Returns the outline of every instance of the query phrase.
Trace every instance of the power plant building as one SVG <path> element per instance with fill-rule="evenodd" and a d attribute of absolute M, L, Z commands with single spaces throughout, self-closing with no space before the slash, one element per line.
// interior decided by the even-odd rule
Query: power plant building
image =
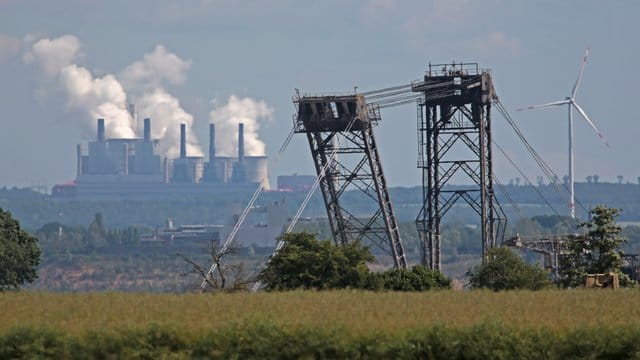
<path fill-rule="evenodd" d="M 90 199 L 105 199 L 160 198 L 170 196 L 185 196 L 236 190 L 241 191 L 253 189 L 265 178 L 263 186 L 268 189 L 268 158 L 264 156 L 244 156 L 244 124 L 240 123 L 238 130 L 238 156 L 216 156 L 215 137 L 215 124 L 210 124 L 208 159 L 198 156 L 188 156 L 186 149 L 186 125 L 180 124 L 180 156 L 175 159 L 162 158 L 156 151 L 160 140 L 151 138 L 151 119 L 145 117 L 144 124 L 143 138 L 106 138 L 105 124 L 104 119 L 98 119 L 96 140 L 89 142 L 85 154 L 81 145 L 77 145 L 77 173 L 75 182 L 55 185 L 52 190 L 52 195 L 58 197 L 72 197 Z"/>

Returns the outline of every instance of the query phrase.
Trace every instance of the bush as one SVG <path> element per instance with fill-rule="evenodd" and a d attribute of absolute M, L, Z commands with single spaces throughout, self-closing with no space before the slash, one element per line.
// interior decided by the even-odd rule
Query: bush
<path fill-rule="evenodd" d="M 547 273 L 542 268 L 528 264 L 516 254 L 508 248 L 504 247 L 489 249 L 487 260 L 475 268 L 469 271 L 468 275 L 470 279 L 469 283 L 472 288 L 488 288 L 496 291 L 503 290 L 523 289 L 534 290 L 539 290 L 549 286 L 552 284 Z"/>
<path fill-rule="evenodd" d="M 451 288 L 451 280 L 446 277 L 439 271 L 428 269 L 420 265 L 416 265 L 409 269 L 395 269 L 389 270 L 379 273 L 372 273 L 369 280 L 368 289 L 375 290 L 409 291 L 413 292 L 418 291 L 423 291 L 439 289 L 447 289 Z"/>
<path fill-rule="evenodd" d="M 169 327 L 154 326 L 144 329 L 108 331 L 100 330 L 78 336 L 57 331 L 32 328 L 16 329 L 0 335 L 0 358 L 190 358 L 289 359 L 300 358 L 331 359 L 373 358 L 478 359 L 555 359 L 578 358 L 603 359 L 635 359 L 640 351 L 640 328 L 601 327 L 562 331 L 555 333 L 543 328 L 516 329 L 494 324 L 483 324 L 467 328 L 457 328 L 434 326 L 417 329 L 397 331 L 394 335 L 373 334 L 354 336 L 338 329 L 304 328 L 288 329 L 266 322 L 253 321 L 242 325 L 211 329 L 191 336 L 173 330 Z"/>
<path fill-rule="evenodd" d="M 371 273 L 365 263 L 374 260 L 369 250 L 358 243 L 336 246 L 329 241 L 318 241 L 312 233 L 288 233 L 283 236 L 284 246 L 270 260 L 261 273 L 259 279 L 264 283 L 267 290 L 314 289 L 318 290 L 350 288 L 355 289 L 405 291 L 423 291 L 435 289 L 445 289 L 451 287 L 451 281 L 438 271 L 430 270 L 422 266 L 415 266 L 410 269 L 393 269 L 378 273 Z"/>
<path fill-rule="evenodd" d="M 336 246 L 329 241 L 318 241 L 313 234 L 303 232 L 285 234 L 281 239 L 284 243 L 283 247 L 273 256 L 260 274 L 259 279 L 268 290 L 317 289 L 315 290 L 350 288 L 364 288 L 367 283 L 369 271 L 365 263 L 375 259 L 368 249 L 357 242 L 340 246 Z"/>

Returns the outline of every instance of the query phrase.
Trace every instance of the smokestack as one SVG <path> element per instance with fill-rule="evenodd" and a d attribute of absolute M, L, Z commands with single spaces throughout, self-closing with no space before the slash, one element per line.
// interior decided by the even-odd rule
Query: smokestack
<path fill-rule="evenodd" d="M 244 161 L 244 123 L 239 123 L 238 131 L 238 161 L 241 163 L 245 162 Z"/>
<path fill-rule="evenodd" d="M 100 142 L 104 142 L 105 140 L 105 126 L 104 119 L 100 118 L 97 121 L 97 141 Z"/>
<path fill-rule="evenodd" d="M 151 141 L 151 137 L 150 133 L 151 131 L 150 118 L 144 118 L 144 141 L 147 142 Z"/>
<path fill-rule="evenodd" d="M 81 145 L 79 144 L 77 144 L 77 178 L 81 176 L 82 174 L 82 162 Z"/>
<path fill-rule="evenodd" d="M 211 122 L 210 126 L 209 143 L 209 160 L 210 162 L 214 161 L 214 160 L 216 156 L 215 133 L 215 124 Z"/>
<path fill-rule="evenodd" d="M 180 158 L 185 160 L 186 156 L 186 126 L 183 122 L 180 126 Z"/>

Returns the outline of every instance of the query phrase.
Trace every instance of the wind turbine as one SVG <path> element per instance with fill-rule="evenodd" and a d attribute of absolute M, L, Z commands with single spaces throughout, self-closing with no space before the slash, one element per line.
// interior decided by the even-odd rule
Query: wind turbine
<path fill-rule="evenodd" d="M 587 47 L 581 66 L 578 77 L 574 85 L 570 96 L 562 100 L 544 104 L 531 106 L 521 109 L 517 109 L 517 111 L 530 110 L 538 108 L 553 107 L 558 106 L 567 105 L 568 109 L 568 122 L 569 126 L 568 130 L 569 136 L 569 175 L 570 197 L 570 203 L 569 205 L 571 218 L 575 218 L 574 173 L 573 123 L 572 110 L 574 108 L 579 112 L 582 117 L 591 127 L 605 144 L 608 148 L 610 146 L 604 136 L 591 120 L 583 109 L 579 106 L 575 100 L 575 96 L 583 74 L 590 48 Z"/>

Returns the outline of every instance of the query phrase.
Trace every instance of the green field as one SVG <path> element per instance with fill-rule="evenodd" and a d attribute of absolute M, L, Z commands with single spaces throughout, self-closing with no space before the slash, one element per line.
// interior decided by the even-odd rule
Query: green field
<path fill-rule="evenodd" d="M 100 357 L 105 354 L 121 357 L 195 356 L 229 358 L 300 357 L 320 358 L 385 357 L 482 358 L 488 356 L 498 358 L 563 358 L 576 352 L 592 358 L 640 357 L 640 291 L 631 289 L 618 291 L 558 290 L 528 292 L 448 291 L 420 293 L 378 293 L 354 291 L 195 295 L 100 293 L 60 294 L 29 292 L 0 294 L 0 358 L 19 356 Z"/>

